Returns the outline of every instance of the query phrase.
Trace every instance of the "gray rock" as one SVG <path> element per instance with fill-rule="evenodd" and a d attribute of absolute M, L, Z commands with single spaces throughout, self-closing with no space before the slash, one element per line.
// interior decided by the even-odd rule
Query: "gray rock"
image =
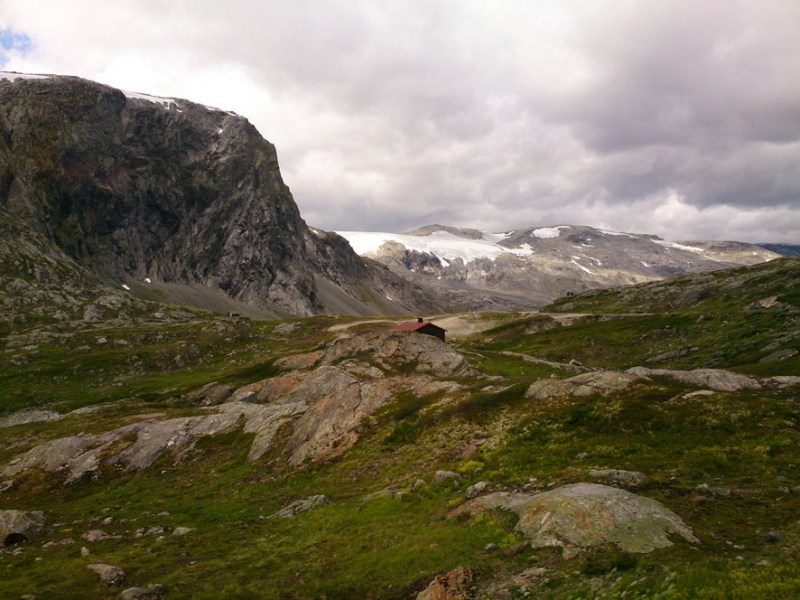
<path fill-rule="evenodd" d="M 151 588 L 132 587 L 124 590 L 119 594 L 118 599 L 121 600 L 160 600 L 161 596 L 161 593 L 155 589 Z"/>
<path fill-rule="evenodd" d="M 94 563 L 87 566 L 87 570 L 91 571 L 99 576 L 102 582 L 109 586 L 120 587 L 125 578 L 126 574 L 121 568 L 104 563 Z"/>
<path fill-rule="evenodd" d="M 613 371 L 595 371 L 564 379 L 545 379 L 534 382 L 525 393 L 526 397 L 541 401 L 556 397 L 583 397 L 595 394 L 608 394 L 612 392 L 621 391 L 640 379 L 638 375 Z"/>
<path fill-rule="evenodd" d="M 91 530 L 81 535 L 81 539 L 90 542 L 98 542 L 113 538 L 110 535 L 101 530 Z"/>
<path fill-rule="evenodd" d="M 194 531 L 194 528 L 187 527 L 181 526 L 182 527 L 177 527 L 173 530 L 172 535 L 177 536 L 181 536 L 186 535 Z"/>
<path fill-rule="evenodd" d="M 644 482 L 646 477 L 643 473 L 636 471 L 630 471 L 618 469 L 591 469 L 589 472 L 589 476 L 595 479 L 601 479 L 634 485 L 638 485 Z"/>
<path fill-rule="evenodd" d="M 791 348 L 774 352 L 759 360 L 759 363 L 769 363 L 780 362 L 787 359 L 797 355 L 798 351 L 795 349 Z"/>
<path fill-rule="evenodd" d="M 432 481 L 434 484 L 442 482 L 448 480 L 458 480 L 463 476 L 453 471 L 439 470 L 433 475 Z"/>
<path fill-rule="evenodd" d="M 422 479 L 417 479 L 413 485 L 411 489 L 412 489 L 412 492 L 418 493 L 422 491 L 427 485 L 427 483 Z"/>
<path fill-rule="evenodd" d="M 472 499 L 478 496 L 486 490 L 489 485 L 489 481 L 480 481 L 468 487 L 465 491 L 465 497 L 468 499 Z"/>
<path fill-rule="evenodd" d="M 708 484 L 701 484 L 696 487 L 697 490 L 702 491 L 709 494 L 713 496 L 727 498 L 732 496 L 732 492 L 731 488 L 719 486 L 711 486 Z"/>
<path fill-rule="evenodd" d="M 369 494 L 360 498 L 360 501 L 364 502 L 373 500 L 377 498 L 384 497 L 393 497 L 397 499 L 402 499 L 402 492 L 395 486 L 389 486 L 385 488 Z"/>
<path fill-rule="evenodd" d="M 274 518 L 278 517 L 283 518 L 289 518 L 310 510 L 316 507 L 331 503 L 325 495 L 316 495 L 307 498 L 295 501 L 288 506 L 274 513 L 266 518 Z"/>
<path fill-rule="evenodd" d="M 651 369 L 638 366 L 627 370 L 627 373 L 641 377 L 660 376 L 666 376 L 688 384 L 695 385 L 717 391 L 732 392 L 747 390 L 756 390 L 761 388 L 761 384 L 755 379 L 736 373 L 720 369 L 697 369 L 689 371 L 683 371 L 663 369 Z"/>
<path fill-rule="evenodd" d="M 0 510 L 0 541 L 3 546 L 7 546 L 37 539 L 43 535 L 45 522 L 46 521 L 44 513 L 40 511 L 34 511 L 28 512 L 17 510 Z"/>
<path fill-rule="evenodd" d="M 781 533 L 777 531 L 769 531 L 764 537 L 764 541 L 771 544 L 776 543 L 782 541 L 783 537 Z"/>
<path fill-rule="evenodd" d="M 59 413 L 53 411 L 31 410 L 25 410 L 13 414 L 0 420 L 0 429 L 25 424 L 39 422 L 52 422 L 60 420 L 63 416 Z"/>

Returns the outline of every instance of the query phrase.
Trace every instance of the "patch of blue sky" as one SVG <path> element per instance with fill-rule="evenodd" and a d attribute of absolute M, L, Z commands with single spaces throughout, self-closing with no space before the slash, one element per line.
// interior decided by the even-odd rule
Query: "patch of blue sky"
<path fill-rule="evenodd" d="M 33 48 L 33 43 L 30 37 L 24 33 L 17 32 L 11 29 L 0 29 L 0 68 L 4 67 L 9 62 L 9 55 L 13 53 L 24 55 L 28 54 Z"/>

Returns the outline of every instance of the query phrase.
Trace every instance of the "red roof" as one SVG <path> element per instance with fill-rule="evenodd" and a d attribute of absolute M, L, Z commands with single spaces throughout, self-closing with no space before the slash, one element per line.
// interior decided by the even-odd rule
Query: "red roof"
<path fill-rule="evenodd" d="M 428 326 L 431 326 L 443 331 L 447 331 L 447 330 L 434 324 L 430 322 L 421 322 L 406 322 L 401 324 L 394 328 L 394 330 L 407 331 L 417 331 Z"/>

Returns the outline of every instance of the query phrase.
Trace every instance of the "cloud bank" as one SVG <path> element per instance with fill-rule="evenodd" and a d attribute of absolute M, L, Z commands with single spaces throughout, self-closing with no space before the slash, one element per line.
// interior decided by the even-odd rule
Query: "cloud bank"
<path fill-rule="evenodd" d="M 800 4 L 796 0 L 622 1 L 417 1 L 317 0 L 277 1 L 133 0 L 114 2 L 91 0 L 0 0 L 0 65 L 7 70 L 78 75 L 132 91 L 187 98 L 245 115 L 278 149 L 283 174 L 307 222 L 323 229 L 402 231 L 433 222 L 498 231 L 530 226 L 585 224 L 614 230 L 653 233 L 672 240 L 715 239 L 800 243 Z"/>

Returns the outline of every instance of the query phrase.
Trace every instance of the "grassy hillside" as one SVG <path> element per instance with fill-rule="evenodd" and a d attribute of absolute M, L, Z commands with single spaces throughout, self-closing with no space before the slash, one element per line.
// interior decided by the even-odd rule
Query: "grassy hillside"
<path fill-rule="evenodd" d="M 116 598 L 124 587 L 161 584 L 163 598 L 413 598 L 437 575 L 463 564 L 476 571 L 475 598 L 794 598 L 800 596 L 800 409 L 797 384 L 763 378 L 800 376 L 800 261 L 787 259 L 759 266 L 565 298 L 548 308 L 548 314 L 486 315 L 497 327 L 450 342 L 476 373 L 449 379 L 459 386 L 454 392 L 400 393 L 360 423 L 357 442 L 337 458 L 290 467 L 278 444 L 256 462 L 246 460 L 254 435 L 241 429 L 201 439 L 181 454 L 166 453 L 145 471 L 127 472 L 112 467 L 67 486 L 62 475 L 32 469 L 0 481 L 0 509 L 44 510 L 48 532 L 39 539 L 6 548 L 0 555 L 0 598 Z M 73 435 L 104 432 L 158 413 L 164 418 L 203 414 L 199 392 L 210 382 L 234 388 L 278 375 L 282 358 L 330 347 L 338 335 L 384 331 L 391 323 L 359 323 L 349 318 L 319 317 L 286 322 L 233 320 L 194 310 L 165 322 L 147 313 L 124 322 L 57 325 L 30 320 L 2 332 L 0 360 L 0 420 L 26 408 L 74 414 L 53 422 L 37 422 L 0 428 L 0 469 L 42 442 Z M 525 547 L 513 513 L 496 509 L 468 518 L 446 516 L 464 502 L 468 486 L 486 480 L 490 490 L 537 492 L 592 479 L 592 469 L 623 469 L 646 474 L 643 484 L 621 485 L 670 507 L 694 530 L 698 545 L 673 538 L 673 547 L 635 555 L 606 544 L 565 559 L 557 548 Z M 676 370 L 714 367 L 761 378 L 762 388 L 724 393 L 657 374 L 616 392 L 533 400 L 525 392 L 536 381 L 564 380 L 578 373 L 637 366 Z M 86 566 L 97 561 L 117 565 L 127 572 L 123 588 L 105 586 Z M 331 502 L 290 518 L 266 518 L 295 501 L 323 493 Z M 111 538 L 91 543 L 80 536 L 94 528 Z M 459 473 L 461 479 L 432 482 L 439 469 Z M 374 355 L 357 356 L 364 365 L 379 365 Z M 276 434 L 279 441 L 292 434 L 288 424 Z M 413 367 L 392 366 L 398 377 Z M 180 526 L 192 529 L 183 536 L 171 533 Z"/>

